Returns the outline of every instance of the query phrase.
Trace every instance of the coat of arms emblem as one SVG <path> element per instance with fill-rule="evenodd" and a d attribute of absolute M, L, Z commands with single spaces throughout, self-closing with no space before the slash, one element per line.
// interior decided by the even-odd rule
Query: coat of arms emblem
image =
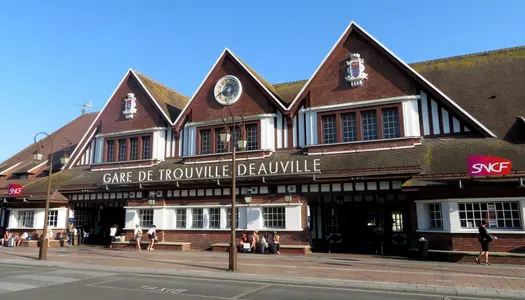
<path fill-rule="evenodd" d="M 364 64 L 364 60 L 360 58 L 360 54 L 355 53 L 350 55 L 350 59 L 346 62 L 348 67 L 347 70 L 347 74 L 348 74 L 345 78 L 351 85 L 353 87 L 363 86 L 364 80 L 368 78 L 368 74 L 364 72 L 365 68 Z"/>
<path fill-rule="evenodd" d="M 127 97 L 124 101 L 125 101 L 124 106 L 124 111 L 122 111 L 122 112 L 126 119 L 134 118 L 133 117 L 136 112 L 137 112 L 136 107 L 136 99 L 134 95 L 134 93 L 129 93 L 128 92 Z"/>

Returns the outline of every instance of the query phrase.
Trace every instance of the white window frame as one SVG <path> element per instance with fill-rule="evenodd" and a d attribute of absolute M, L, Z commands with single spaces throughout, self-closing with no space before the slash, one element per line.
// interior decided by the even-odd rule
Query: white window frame
<path fill-rule="evenodd" d="M 188 213 L 186 208 L 180 207 L 182 208 L 176 208 L 175 211 L 175 228 L 178 229 L 186 229 L 188 224 Z M 185 226 L 179 226 L 180 223 L 178 222 L 182 222 L 181 217 L 184 216 L 183 225 Z M 180 216 L 179 213 L 179 212 L 181 212 Z"/>
<path fill-rule="evenodd" d="M 428 203 L 428 208 L 427 206 L 429 217 L 429 228 L 436 229 L 443 229 L 443 210 L 442 206 L 440 202 L 435 202 L 437 203 Z M 441 222 L 441 226 L 434 226 L 433 224 L 439 222 L 437 221 Z M 436 207 L 440 208 L 437 210 L 433 210 L 430 208 L 436 208 Z"/>
<path fill-rule="evenodd" d="M 34 228 L 35 224 L 35 210 L 19 210 L 17 213 L 17 219 L 18 228 Z M 29 217 L 27 216 L 25 216 L 23 220 L 21 214 L 26 214 L 32 216 L 30 217 L 31 221 L 31 226 L 27 226 L 26 224 L 22 225 L 22 223 L 26 223 L 21 221 L 24 220 Z"/>
<path fill-rule="evenodd" d="M 220 229 L 221 227 L 221 209 L 217 207 L 213 207 L 208 209 L 208 213 L 209 223 L 208 228 L 213 229 Z M 216 226 L 212 226 L 213 222 L 212 219 L 215 219 L 211 216 L 218 216 L 218 220 L 214 220 L 218 222 Z M 217 214 L 212 214 L 212 210 L 216 210 L 217 212 Z"/>
<path fill-rule="evenodd" d="M 139 217 L 139 225 L 143 228 L 151 228 L 154 224 L 154 220 L 155 210 L 152 208 L 146 208 L 144 209 L 139 209 L 138 215 Z M 145 223 L 144 217 L 147 216 L 149 217 L 150 214 L 151 216 L 151 223 L 149 219 L 148 221 L 147 219 L 148 223 Z"/>
<path fill-rule="evenodd" d="M 48 218 L 47 223 L 48 221 L 48 226 L 52 228 L 57 228 L 58 224 L 58 220 L 59 214 L 58 210 L 49 210 L 48 214 Z"/>
<path fill-rule="evenodd" d="M 286 207 L 284 206 L 264 206 L 266 207 L 262 207 L 263 227 L 269 229 L 280 229 L 278 230 L 286 229 Z M 282 216 L 282 220 L 271 218 L 269 217 L 272 216 Z M 275 223 L 280 223 L 278 222 L 282 222 L 283 226 L 274 226 Z M 277 210 L 281 210 L 282 208 L 282 212 L 278 212 Z M 272 210 L 270 211 L 267 210 Z"/>
<path fill-rule="evenodd" d="M 191 227 L 193 229 L 204 229 L 204 208 L 202 207 L 196 207 L 191 209 L 192 220 Z M 200 214 L 196 214 L 196 210 L 200 210 L 201 211 L 200 216 L 200 227 L 195 226 L 196 219 L 195 216 Z"/>
<path fill-rule="evenodd" d="M 516 201 L 520 203 L 521 229 L 510 229 L 490 228 L 489 231 L 493 234 L 525 234 L 525 197 L 503 197 L 499 198 L 457 198 L 443 199 L 421 200 L 415 200 L 417 210 L 418 228 L 417 232 L 455 233 L 459 234 L 468 233 L 478 234 L 478 228 L 461 228 L 459 216 L 459 203 L 498 202 L 511 202 Z M 441 203 L 443 212 L 443 230 L 429 228 L 428 212 L 425 210 L 426 204 L 440 202 Z"/>

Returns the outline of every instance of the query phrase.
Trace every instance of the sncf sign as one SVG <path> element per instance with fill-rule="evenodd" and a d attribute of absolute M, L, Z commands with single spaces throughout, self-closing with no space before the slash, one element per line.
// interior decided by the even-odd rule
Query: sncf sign
<path fill-rule="evenodd" d="M 512 166 L 512 161 L 502 158 L 490 156 L 469 156 L 468 159 L 469 172 L 469 176 L 498 176 L 511 174 L 510 173 Z"/>
<path fill-rule="evenodd" d="M 15 184 L 9 184 L 8 187 L 8 195 L 11 196 L 21 196 L 23 193 L 23 187 L 19 185 Z"/>

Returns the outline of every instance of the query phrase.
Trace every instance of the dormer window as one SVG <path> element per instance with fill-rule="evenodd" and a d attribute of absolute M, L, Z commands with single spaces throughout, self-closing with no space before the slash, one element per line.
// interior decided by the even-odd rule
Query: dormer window
<path fill-rule="evenodd" d="M 113 162 L 131 161 L 140 160 L 147 160 L 152 158 L 152 136 L 150 134 L 146 135 L 129 137 L 121 137 L 113 139 L 105 139 L 105 153 L 104 157 L 106 163 Z"/>
<path fill-rule="evenodd" d="M 392 105 L 373 108 L 368 107 L 354 110 L 349 110 L 334 112 L 319 113 L 319 136 L 319 140 L 324 144 L 342 143 L 347 142 L 389 139 L 401 137 L 401 131 L 400 115 L 401 105 Z"/>
<path fill-rule="evenodd" d="M 218 154 L 228 152 L 230 152 L 230 144 L 224 144 L 220 139 L 220 133 L 224 131 L 224 126 L 217 126 L 215 127 L 210 127 L 198 129 L 198 146 L 197 153 L 201 155 L 210 154 Z M 245 126 L 247 140 L 246 151 L 256 150 L 259 149 L 259 128 L 258 123 L 250 123 Z M 236 133 L 234 137 L 233 132 L 233 126 L 229 129 L 232 134 L 232 142 L 237 146 L 236 151 L 241 151 L 236 144 L 241 135 L 240 128 L 236 126 Z"/>

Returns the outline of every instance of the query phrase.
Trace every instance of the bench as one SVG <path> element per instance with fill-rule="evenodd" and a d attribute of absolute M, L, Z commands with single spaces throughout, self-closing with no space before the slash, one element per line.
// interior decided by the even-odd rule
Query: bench
<path fill-rule="evenodd" d="M 155 242 L 154 249 L 165 250 L 187 251 L 191 249 L 191 242 Z M 136 243 L 135 239 L 130 241 L 117 241 L 113 242 L 113 248 L 136 248 Z M 141 247 L 144 250 L 149 245 L 149 241 L 140 241 Z"/>
<path fill-rule="evenodd" d="M 429 249 L 428 252 L 429 259 L 438 261 L 457 262 L 465 262 L 470 263 L 474 262 L 474 258 L 479 255 L 479 251 L 469 251 L 447 250 L 433 250 Z M 516 264 L 525 265 L 525 253 L 501 252 L 489 252 L 489 260 L 491 263 L 512 264 Z M 418 248 L 409 248 L 410 252 L 413 254 L 418 255 Z"/>
<path fill-rule="evenodd" d="M 310 254 L 311 250 L 309 245 L 285 245 L 281 244 L 279 253 L 284 254 L 303 255 Z M 212 251 L 217 252 L 228 252 L 230 247 L 230 243 L 217 243 L 211 245 Z"/>
<path fill-rule="evenodd" d="M 20 247 L 25 247 L 36 248 L 40 246 L 40 241 L 38 240 L 24 240 L 20 242 Z M 61 243 L 60 240 L 51 240 L 50 242 L 50 246 L 53 247 L 61 247 Z"/>

